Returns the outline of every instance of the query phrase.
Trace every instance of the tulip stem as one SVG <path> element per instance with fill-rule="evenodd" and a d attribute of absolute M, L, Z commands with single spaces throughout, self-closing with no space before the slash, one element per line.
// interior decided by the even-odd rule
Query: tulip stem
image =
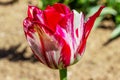
<path fill-rule="evenodd" d="M 59 72 L 60 76 L 60 80 L 67 80 L 67 69 L 60 69 Z"/>

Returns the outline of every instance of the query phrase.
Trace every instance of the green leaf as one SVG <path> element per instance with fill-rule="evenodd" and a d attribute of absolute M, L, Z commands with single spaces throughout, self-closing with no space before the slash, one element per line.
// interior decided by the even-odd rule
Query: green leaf
<path fill-rule="evenodd" d="M 120 23 L 113 31 L 110 38 L 113 39 L 119 36 L 120 36 Z"/>
<path fill-rule="evenodd" d="M 120 23 L 120 15 L 117 15 L 116 18 L 116 23 Z"/>
<path fill-rule="evenodd" d="M 116 0 L 117 3 L 120 3 L 120 0 Z"/>
<path fill-rule="evenodd" d="M 114 9 L 110 7 L 105 7 L 102 12 L 101 15 L 111 14 L 112 15 L 117 15 L 117 11 Z"/>
<path fill-rule="evenodd" d="M 106 7 L 102 10 L 101 15 L 103 16 L 107 14 L 116 15 L 117 13 L 118 12 L 114 9 L 110 7 Z M 87 16 L 87 17 L 93 15 L 100 7 L 101 6 L 97 6 L 92 8 L 91 8 Z"/>
<path fill-rule="evenodd" d="M 78 0 L 78 3 L 83 4 L 84 4 L 89 1 L 87 0 Z"/>
<path fill-rule="evenodd" d="M 52 5 L 57 2 L 59 2 L 59 0 L 39 0 L 39 2 L 38 7 L 44 9 L 45 9 L 47 5 Z"/>
<path fill-rule="evenodd" d="M 112 7 L 113 6 L 114 6 L 116 2 L 114 1 L 116 0 L 107 0 L 108 6 Z"/>
<path fill-rule="evenodd" d="M 93 28 L 94 29 L 96 29 L 99 25 L 103 18 L 104 17 L 98 17 L 95 22 Z"/>

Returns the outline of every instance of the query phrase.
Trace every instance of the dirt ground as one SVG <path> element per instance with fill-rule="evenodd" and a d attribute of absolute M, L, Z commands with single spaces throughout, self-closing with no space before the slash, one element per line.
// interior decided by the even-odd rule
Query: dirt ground
<path fill-rule="evenodd" d="M 31 3 L 30 0 L 13 0 L 15 2 L 8 2 L 12 0 L 1 0 L 0 1 L 0 80 L 49 80 L 59 80 L 59 77 L 58 70 L 53 70 L 48 68 L 37 61 L 35 60 L 29 47 L 25 39 L 25 36 L 24 36 L 22 23 L 24 18 L 26 17 L 27 5 Z M 68 68 L 68 80 L 120 80 L 120 38 L 118 38 L 114 40 L 109 44 L 105 46 L 103 45 L 109 38 L 111 31 L 112 30 L 106 29 L 100 29 L 102 28 L 94 30 L 92 33 L 91 33 L 87 43 L 87 47 L 84 55 L 80 61 L 76 64 Z M 37 1 L 33 0 L 32 4 L 36 4 L 36 2 Z"/>

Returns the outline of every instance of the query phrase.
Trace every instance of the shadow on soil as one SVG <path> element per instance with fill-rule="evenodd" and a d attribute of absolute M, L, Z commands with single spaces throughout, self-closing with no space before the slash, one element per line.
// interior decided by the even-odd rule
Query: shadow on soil
<path fill-rule="evenodd" d="M 119 38 L 120 38 L 120 33 L 119 35 L 111 39 L 108 39 L 103 45 L 103 46 L 107 46 L 108 45 L 112 42 Z M 112 30 L 112 32 L 115 28 L 108 26 L 110 27 L 102 26 L 97 27 L 104 30 Z"/>
<path fill-rule="evenodd" d="M 0 5 L 1 5 L 5 6 L 13 4 L 19 1 L 17 0 L 13 0 L 5 2 L 0 1 Z"/>
<path fill-rule="evenodd" d="M 11 46 L 8 50 L 4 49 L 0 49 L 0 59 L 2 59 L 6 58 L 10 61 L 15 62 L 20 61 L 24 61 L 37 62 L 37 59 L 35 59 L 34 55 L 32 55 L 29 57 L 25 57 L 25 55 L 27 48 L 25 48 L 21 51 L 19 52 L 17 51 L 18 49 L 21 45 L 22 44 L 19 44 L 15 46 Z"/>
<path fill-rule="evenodd" d="M 107 42 L 104 43 L 103 46 L 106 46 L 110 44 L 111 42 L 116 40 L 116 39 L 120 37 L 120 36 L 118 36 L 112 39 L 108 39 Z"/>

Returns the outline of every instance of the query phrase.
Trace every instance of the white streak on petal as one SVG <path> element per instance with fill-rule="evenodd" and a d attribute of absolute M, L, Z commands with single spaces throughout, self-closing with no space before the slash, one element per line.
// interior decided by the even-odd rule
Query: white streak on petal
<path fill-rule="evenodd" d="M 52 68 L 58 68 L 59 64 L 60 54 L 61 49 L 57 49 L 59 50 L 54 51 L 56 50 L 52 51 L 46 52 L 48 60 L 49 60 L 49 63 Z"/>
<path fill-rule="evenodd" d="M 46 54 L 47 60 L 48 58 L 49 63 L 48 63 L 51 68 L 55 68 L 55 66 L 52 55 L 54 55 L 54 52 L 52 51 L 47 51 Z"/>
<path fill-rule="evenodd" d="M 41 16 L 40 14 L 36 14 L 39 20 L 40 23 L 41 21 L 41 24 L 45 24 L 44 21 L 43 15 L 41 11 Z"/>
<path fill-rule="evenodd" d="M 80 28 L 80 14 L 75 10 L 73 10 L 74 16 L 74 27 L 75 31 L 79 26 Z"/>
<path fill-rule="evenodd" d="M 55 51 L 55 54 L 52 56 L 54 56 L 54 60 L 55 60 L 57 67 L 59 64 L 58 65 L 59 62 L 61 49 L 57 50 L 59 51 Z"/>
<path fill-rule="evenodd" d="M 76 47 L 78 47 L 78 46 L 80 43 L 83 36 L 84 26 L 84 17 L 82 12 L 80 13 L 79 13 L 75 10 L 73 10 L 74 14 L 74 25 L 73 23 L 74 27 L 74 34 L 76 42 Z M 78 28 L 78 38 L 76 32 L 76 31 Z M 77 49 L 78 48 L 76 48 L 76 49 Z"/>
<path fill-rule="evenodd" d="M 74 63 L 74 51 L 73 47 L 71 34 L 67 33 L 65 29 L 62 28 L 58 25 L 56 29 L 56 33 L 59 35 L 62 35 L 62 37 L 69 46 L 71 51 L 71 52 L 70 65 L 73 61 Z M 65 44 L 60 44 L 60 46 L 63 46 Z"/>
<path fill-rule="evenodd" d="M 42 52 L 41 48 L 40 43 L 34 35 L 33 34 L 34 38 L 32 39 L 31 37 L 27 36 L 27 39 L 29 44 L 31 48 L 34 52 L 34 54 L 36 54 L 42 62 L 42 63 L 47 65 L 47 64 L 43 56 L 41 50 Z"/>

